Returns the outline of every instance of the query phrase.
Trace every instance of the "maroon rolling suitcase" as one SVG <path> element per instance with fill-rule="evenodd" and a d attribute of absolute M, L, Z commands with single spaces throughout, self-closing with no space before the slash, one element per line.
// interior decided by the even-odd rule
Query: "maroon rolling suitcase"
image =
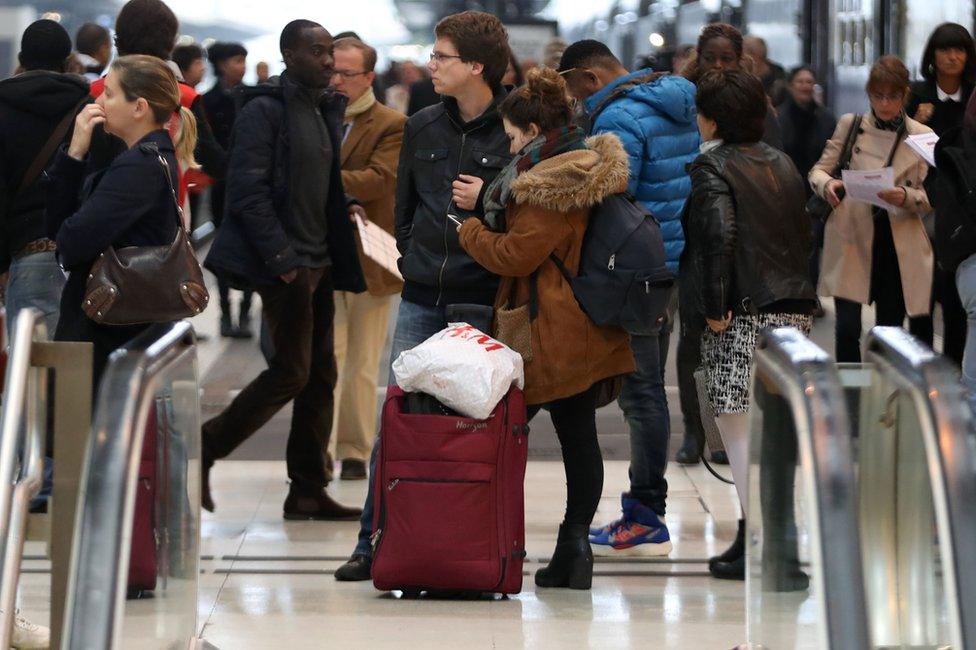
<path fill-rule="evenodd" d="M 144 592 L 153 591 L 156 586 L 158 567 L 156 517 L 156 495 L 157 483 L 156 468 L 157 442 L 159 426 L 157 410 L 155 404 L 150 407 L 141 455 L 132 530 L 128 579 L 128 593 L 130 597 L 138 597 Z"/>
<path fill-rule="evenodd" d="M 376 589 L 415 592 L 427 590 L 490 592 L 512 594 L 521 591 L 524 550 L 524 480 L 528 446 L 525 402 L 521 391 L 513 388 L 485 421 L 458 416 L 405 414 L 406 395 L 398 386 L 390 386 L 383 411 L 379 460 L 373 480 L 376 503 L 374 519 L 372 578 Z"/>

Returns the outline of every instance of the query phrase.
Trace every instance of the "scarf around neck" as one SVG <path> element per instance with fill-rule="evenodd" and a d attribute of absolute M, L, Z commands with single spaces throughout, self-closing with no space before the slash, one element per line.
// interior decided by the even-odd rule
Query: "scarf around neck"
<path fill-rule="evenodd" d="M 585 132 L 580 127 L 568 126 L 545 132 L 527 144 L 499 173 L 486 189 L 484 195 L 484 222 L 490 231 L 501 232 L 505 230 L 504 213 L 511 197 L 511 184 L 519 174 L 523 173 L 542 161 L 570 151 L 582 150 L 587 148 L 584 142 Z"/>
<path fill-rule="evenodd" d="M 376 98 L 372 88 L 368 88 L 366 92 L 361 97 L 347 105 L 344 116 L 344 124 L 351 123 L 355 118 L 369 110 L 376 102 Z"/>
<path fill-rule="evenodd" d="M 891 120 L 883 120 L 872 110 L 872 115 L 876 125 L 880 130 L 897 132 L 901 128 L 905 121 L 905 112 L 904 110 L 897 116 Z"/>

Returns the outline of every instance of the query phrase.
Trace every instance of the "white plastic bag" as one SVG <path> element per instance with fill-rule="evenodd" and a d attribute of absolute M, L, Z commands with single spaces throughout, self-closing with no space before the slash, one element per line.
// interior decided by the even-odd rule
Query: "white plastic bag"
<path fill-rule="evenodd" d="M 486 420 L 513 385 L 524 388 L 524 372 L 522 356 L 467 323 L 451 323 L 448 327 L 412 349 L 402 352 L 394 362 L 392 368 L 398 385 L 406 392 L 423 392 L 431 395 L 447 406 L 468 417 Z"/>

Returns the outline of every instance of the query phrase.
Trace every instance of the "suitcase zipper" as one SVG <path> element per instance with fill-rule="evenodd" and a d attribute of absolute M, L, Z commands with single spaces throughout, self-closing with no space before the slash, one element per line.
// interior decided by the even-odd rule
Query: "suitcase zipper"
<path fill-rule="evenodd" d="M 418 483 L 432 483 L 437 484 L 442 483 L 465 484 L 481 484 L 488 483 L 491 481 L 464 479 L 429 479 L 407 478 L 397 478 L 389 482 L 387 486 L 388 491 L 392 492 L 401 482 Z"/>

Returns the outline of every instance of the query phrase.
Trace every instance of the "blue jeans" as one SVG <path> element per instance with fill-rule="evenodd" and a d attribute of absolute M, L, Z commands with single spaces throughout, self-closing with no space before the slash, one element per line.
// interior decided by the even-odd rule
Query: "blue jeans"
<path fill-rule="evenodd" d="M 636 371 L 625 378 L 618 403 L 622 410 L 630 431 L 631 461 L 629 470 L 630 482 L 630 495 L 661 516 L 665 515 L 668 485 L 664 475 L 667 466 L 670 435 L 670 419 L 664 381 L 664 367 L 669 345 L 669 332 L 663 330 L 659 335 L 647 336 L 631 335 L 631 346 L 635 359 Z"/>
<path fill-rule="evenodd" d="M 403 300 L 400 304 L 391 346 L 390 369 L 388 385 L 396 384 L 392 369 L 392 363 L 402 352 L 415 347 L 447 326 L 446 307 L 431 307 L 410 302 Z M 356 547 L 352 556 L 372 557 L 370 538 L 372 531 L 374 508 L 373 478 L 376 465 L 377 454 L 380 447 L 380 432 L 377 433 L 369 463 L 369 473 L 370 477 L 367 495 L 361 518 L 361 526 Z M 491 324 L 473 323 L 477 327 L 486 328 Z"/>
<path fill-rule="evenodd" d="M 967 333 L 962 362 L 961 381 L 968 394 L 968 401 L 974 413 L 976 413 L 976 254 L 962 261 L 956 272 L 956 283 L 960 299 L 967 316 Z"/>
<path fill-rule="evenodd" d="M 9 277 L 6 290 L 7 326 L 8 340 L 12 334 L 16 313 L 21 309 L 31 307 L 38 309 L 43 315 L 43 321 L 46 325 L 48 338 L 53 339 L 58 320 L 61 296 L 66 278 L 57 261 L 54 252 L 43 252 L 24 256 L 13 260 L 9 269 Z"/>

